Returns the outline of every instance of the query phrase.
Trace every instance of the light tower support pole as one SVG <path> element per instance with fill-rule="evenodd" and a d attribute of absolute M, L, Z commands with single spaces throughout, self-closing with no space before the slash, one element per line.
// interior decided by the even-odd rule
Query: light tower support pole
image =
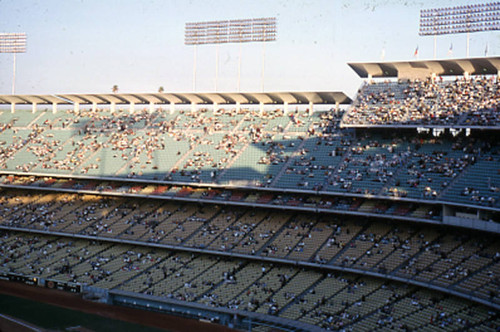
<path fill-rule="evenodd" d="M 237 91 L 240 92 L 241 90 L 241 66 L 242 48 L 242 44 L 240 41 L 239 46 L 239 50 L 238 67 L 238 74 L 237 87 Z"/>
<path fill-rule="evenodd" d="M 434 51 L 433 56 L 434 54 L 434 59 L 436 59 L 437 51 L 437 35 L 434 35 Z"/>
<path fill-rule="evenodd" d="M 0 53 L 13 53 L 13 66 L 12 85 L 12 89 L 11 91 L 13 95 L 15 94 L 16 68 L 17 53 L 26 53 L 26 33 L 0 33 Z"/>
<path fill-rule="evenodd" d="M 197 45 L 194 45 L 194 49 L 193 66 L 193 92 L 196 92 L 196 80 L 197 62 Z"/>
<path fill-rule="evenodd" d="M 262 46 L 262 60 L 261 77 L 261 92 L 264 92 L 264 79 L 265 61 L 265 43 L 263 43 Z"/>
<path fill-rule="evenodd" d="M 219 62 L 219 44 L 216 44 L 216 56 L 215 73 L 215 92 L 217 92 L 218 88 L 218 80 Z"/>
<path fill-rule="evenodd" d="M 466 37 L 466 57 L 469 58 L 469 45 L 470 39 L 469 32 L 467 32 Z"/>
<path fill-rule="evenodd" d="M 13 69 L 12 86 L 12 95 L 16 94 L 15 93 L 15 88 L 16 70 L 16 53 L 13 53 Z"/>

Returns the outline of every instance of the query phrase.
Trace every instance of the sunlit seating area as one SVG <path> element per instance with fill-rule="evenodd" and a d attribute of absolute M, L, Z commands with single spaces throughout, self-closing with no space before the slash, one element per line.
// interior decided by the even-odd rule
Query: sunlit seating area
<path fill-rule="evenodd" d="M 479 127 L 498 127 L 500 123 L 498 115 L 499 100 L 499 83 L 497 74 L 496 75 L 480 76 L 449 78 L 438 77 L 421 80 L 407 80 L 370 82 L 361 87 L 352 107 L 342 120 L 345 125 L 375 126 L 382 125 L 386 126 L 425 125 L 452 127 L 460 126 Z"/>
<path fill-rule="evenodd" d="M 5 111 L 1 113 L 0 154 L 0 166 L 3 172 L 18 172 L 22 174 L 42 174 L 152 180 L 176 183 L 231 185 L 252 188 L 266 187 L 281 190 L 287 189 L 411 198 L 418 200 L 442 200 L 482 206 L 498 206 L 500 200 L 496 175 L 500 166 L 497 143 L 484 136 L 470 137 L 449 135 L 416 137 L 411 134 L 381 133 L 367 130 L 359 133 L 338 127 L 342 113 L 335 111 L 294 111 L 286 114 L 280 109 L 266 111 L 261 114 L 257 111 L 228 109 L 215 112 L 208 110 L 197 113 L 182 110 L 173 114 L 159 110 L 152 113 L 146 110 L 131 113 L 127 111 L 91 110 L 69 110 L 59 110 L 58 115 L 46 111 L 35 113 L 21 110 L 12 114 Z M 487 172 L 489 177 L 482 177 L 483 172 Z"/>
<path fill-rule="evenodd" d="M 47 232 L 61 232 L 70 236 L 91 236 L 103 239 L 114 239 L 138 241 L 146 246 L 151 243 L 195 249 L 202 249 L 267 258 L 283 259 L 292 262 L 307 262 L 322 266 L 353 268 L 361 273 L 366 271 L 416 280 L 443 287 L 451 287 L 497 303 L 500 290 L 498 279 L 500 264 L 500 247 L 494 236 L 481 233 L 464 234 L 461 230 L 436 227 L 427 228 L 426 224 L 394 222 L 367 218 L 362 219 L 333 215 L 316 215 L 312 213 L 299 213 L 241 207 L 229 208 L 217 205 L 200 205 L 189 203 L 177 203 L 166 201 L 64 193 L 42 194 L 6 190 L 0 200 L 3 217 L 0 226 Z"/>

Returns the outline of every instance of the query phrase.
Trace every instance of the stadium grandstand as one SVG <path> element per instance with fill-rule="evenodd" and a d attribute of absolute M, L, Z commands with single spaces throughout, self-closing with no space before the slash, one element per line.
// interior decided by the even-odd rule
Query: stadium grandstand
<path fill-rule="evenodd" d="M 87 94 L 57 95 L 1 95 L 0 136 L 1 279 L 74 292 L 109 304 L 143 309 L 252 331 L 397 330 L 497 331 L 500 324 L 500 181 L 499 110 L 500 104 L 499 57 L 449 60 L 349 64 L 358 74 L 366 79 L 353 100 L 340 92 Z"/>

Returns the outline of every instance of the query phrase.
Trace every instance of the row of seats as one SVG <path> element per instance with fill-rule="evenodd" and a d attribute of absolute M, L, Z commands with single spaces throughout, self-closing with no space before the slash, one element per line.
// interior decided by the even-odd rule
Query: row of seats
<path fill-rule="evenodd" d="M 107 289 L 115 289 L 204 304 L 211 306 L 237 309 L 282 317 L 315 325 L 328 330 L 384 330 L 389 328 L 404 331 L 417 329 L 458 331 L 469 328 L 485 331 L 494 331 L 499 314 L 477 304 L 413 286 L 350 274 L 340 274 L 301 269 L 297 267 L 232 259 L 121 244 L 4 232 L 0 239 L 0 273 L 13 273 L 52 280 L 77 282 Z"/>
<path fill-rule="evenodd" d="M 500 83 L 497 75 L 492 76 L 476 76 L 468 78 L 458 78 L 454 80 L 443 80 L 443 78 L 429 78 L 425 80 L 410 80 L 394 82 L 371 82 L 363 86 L 358 93 L 352 107 L 343 119 L 343 123 L 349 125 L 396 125 L 400 126 L 411 125 L 436 125 L 452 127 L 459 126 L 499 127 L 500 122 L 498 111 L 500 96 Z"/>
<path fill-rule="evenodd" d="M 500 294 L 500 245 L 493 235 L 469 233 L 424 225 L 334 216 L 237 207 L 229 209 L 215 205 L 202 205 L 90 195 L 30 193 L 6 190 L 0 200 L 3 217 L 0 225 L 14 227 L 127 240 L 137 240 L 146 243 L 154 243 L 279 258 L 352 268 L 409 278 L 445 287 L 451 287 L 459 291 L 497 302 Z"/>
<path fill-rule="evenodd" d="M 442 221 L 442 210 L 441 205 L 431 204 L 420 204 L 403 201 L 393 201 L 382 199 L 322 195 L 312 195 L 304 193 L 289 193 L 246 190 L 230 190 L 214 189 L 207 187 L 197 187 L 173 185 L 160 185 L 144 183 L 132 183 L 117 181 L 108 181 L 100 182 L 93 180 L 58 178 L 43 176 L 0 175 L 0 185 L 30 188 L 45 189 L 82 191 L 95 193 L 118 194 L 128 195 L 135 194 L 158 198 L 181 198 L 186 200 L 209 201 L 213 203 L 219 201 L 239 203 L 268 205 L 272 207 L 279 206 L 288 206 L 315 209 L 369 213 L 373 214 L 415 218 Z"/>
<path fill-rule="evenodd" d="M 2 112 L 0 118 L 0 167 L 3 171 L 65 175 L 110 176 L 118 178 L 134 178 L 193 183 L 214 183 L 224 185 L 316 190 L 339 193 L 373 194 L 429 200 L 443 199 L 475 205 L 500 207 L 500 194 L 497 176 L 500 168 L 497 143 L 487 137 L 478 138 L 450 137 L 418 137 L 387 133 L 383 135 L 367 131 L 359 133 L 339 129 L 341 112 L 332 111 L 307 113 L 297 111 L 286 115 L 280 109 L 261 113 L 245 110 L 235 110 L 169 113 L 157 111 L 153 113 L 144 111 L 131 114 L 125 111 L 112 113 L 106 110 L 59 111 L 59 117 L 49 112 L 32 113 L 24 111 L 14 113 Z M 492 172 L 489 180 L 479 176 L 476 170 Z"/>

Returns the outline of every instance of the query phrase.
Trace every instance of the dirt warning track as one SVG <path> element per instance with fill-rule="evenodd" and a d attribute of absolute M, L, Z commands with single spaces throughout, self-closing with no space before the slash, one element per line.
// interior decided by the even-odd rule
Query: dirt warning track
<path fill-rule="evenodd" d="M 53 305 L 86 313 L 93 314 L 108 318 L 167 330 L 175 332 L 205 331 L 210 332 L 234 332 L 235 330 L 221 325 L 190 319 L 149 311 L 124 307 L 116 306 L 93 302 L 82 299 L 82 295 L 63 291 L 28 285 L 21 283 L 0 280 L 0 293 L 23 298 Z M 17 324 L 15 331 L 36 331 L 36 327 L 19 319 L 19 321 L 30 326 L 23 328 L 22 324 Z M 7 327 L 14 325 L 9 325 L 2 328 L 4 324 L 14 324 L 10 319 L 1 319 L 1 323 L 0 327 L 1 331 L 13 331 Z"/>

